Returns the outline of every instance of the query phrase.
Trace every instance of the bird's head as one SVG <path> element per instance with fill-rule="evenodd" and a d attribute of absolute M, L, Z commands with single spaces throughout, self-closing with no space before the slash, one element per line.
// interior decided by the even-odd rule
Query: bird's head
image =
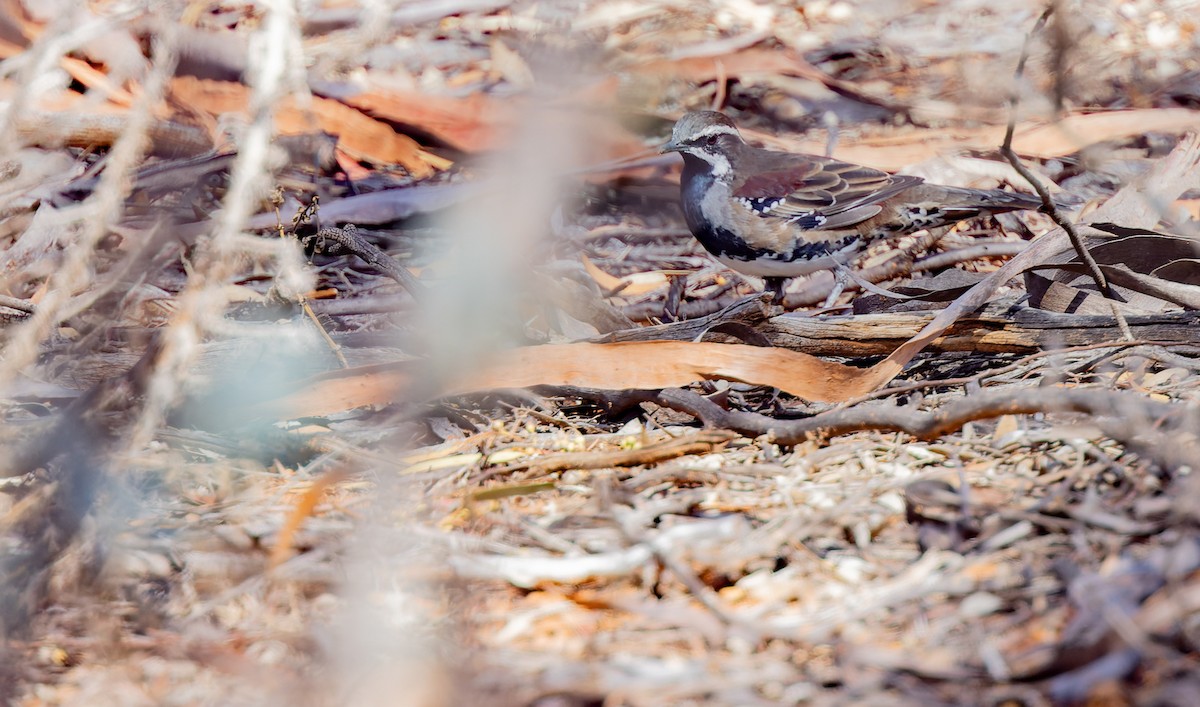
<path fill-rule="evenodd" d="M 710 111 L 696 111 L 685 114 L 674 126 L 671 138 L 662 148 L 661 152 L 678 152 L 684 155 L 698 158 L 710 164 L 715 175 L 720 176 L 728 173 L 730 166 L 728 154 L 744 143 L 732 121 L 721 113 Z"/>

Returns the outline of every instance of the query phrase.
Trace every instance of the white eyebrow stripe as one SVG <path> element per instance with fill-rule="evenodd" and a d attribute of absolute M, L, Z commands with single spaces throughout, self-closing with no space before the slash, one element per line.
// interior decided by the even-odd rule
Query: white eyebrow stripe
<path fill-rule="evenodd" d="M 694 139 L 717 135 L 727 135 L 740 136 L 736 129 L 726 125 L 714 124 L 693 135 Z"/>

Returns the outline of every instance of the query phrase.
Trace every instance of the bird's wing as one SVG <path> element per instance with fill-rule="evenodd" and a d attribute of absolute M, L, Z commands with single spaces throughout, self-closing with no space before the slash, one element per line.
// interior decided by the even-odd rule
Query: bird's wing
<path fill-rule="evenodd" d="M 803 228 L 824 229 L 847 227 L 869 219 L 880 212 L 882 202 L 922 182 L 919 177 L 893 175 L 874 169 L 826 158 L 786 155 L 790 159 L 749 176 L 734 192 L 734 197 L 760 216 L 788 220 Z"/>

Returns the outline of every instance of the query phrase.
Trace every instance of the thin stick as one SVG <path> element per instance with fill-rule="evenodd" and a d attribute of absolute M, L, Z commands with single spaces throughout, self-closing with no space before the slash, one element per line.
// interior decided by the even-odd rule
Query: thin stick
<path fill-rule="evenodd" d="M 1021 161 L 1012 147 L 1014 136 L 1017 112 L 1020 98 L 1015 86 L 1010 99 L 1010 112 L 1004 140 L 1000 150 L 1010 164 L 1031 186 L 1042 200 L 1043 209 L 1057 225 L 1065 231 L 1074 249 L 1102 293 L 1109 302 L 1116 321 L 1125 340 L 1134 340 L 1132 332 L 1119 307 L 1107 280 L 1072 223 L 1064 217 L 1055 204 L 1047 188 Z M 1029 54 L 1031 38 L 1043 29 L 1055 6 L 1051 3 L 1042 14 L 1026 37 L 1015 73 L 1017 84 L 1022 79 Z"/>
<path fill-rule="evenodd" d="M 712 102 L 712 110 L 718 111 L 723 108 L 727 95 L 727 83 L 728 79 L 723 62 L 718 59 L 715 63 L 716 74 L 715 79 L 715 90 Z"/>
<path fill-rule="evenodd" d="M 21 312 L 25 314 L 33 314 L 35 311 L 35 304 L 29 300 L 22 299 L 14 297 L 0 295 L 0 307 L 4 307 Z"/>
<path fill-rule="evenodd" d="M 1053 355 L 1059 355 L 1101 349 L 1122 349 L 1152 343 L 1149 341 L 1135 340 L 1131 342 L 1102 342 L 1064 348 L 1038 351 L 999 368 L 989 369 L 973 375 L 946 379 L 922 380 L 910 382 L 896 386 L 883 388 L 840 403 L 837 408 L 850 408 L 867 401 L 899 395 L 923 389 L 959 386 L 974 384 L 982 385 L 984 381 L 1016 370 L 1038 359 Z"/>
<path fill-rule="evenodd" d="M 334 341 L 314 311 L 303 293 L 296 293 L 295 298 L 305 314 L 311 321 L 327 345 L 338 360 L 342 368 L 349 368 L 350 364 L 343 353 L 339 344 Z M 318 206 L 318 199 L 314 196 L 310 203 L 302 207 L 293 218 L 293 230 L 301 223 L 308 221 L 316 213 Z M 287 237 L 277 203 L 275 208 L 277 221 L 277 229 L 279 237 L 283 239 Z M 273 553 L 273 562 L 277 559 Z"/>

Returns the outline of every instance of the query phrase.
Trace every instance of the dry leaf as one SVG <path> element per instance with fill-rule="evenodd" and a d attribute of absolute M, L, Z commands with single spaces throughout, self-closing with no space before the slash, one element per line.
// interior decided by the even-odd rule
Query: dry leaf
<path fill-rule="evenodd" d="M 268 568 L 275 568 L 288 559 L 294 546 L 295 537 L 305 519 L 312 515 L 325 492 L 349 476 L 347 470 L 338 468 L 319 475 L 298 498 L 280 530 L 270 554 L 268 562 Z"/>
<path fill-rule="evenodd" d="M 533 86 L 534 80 L 533 74 L 529 66 L 521 56 L 499 39 L 493 39 L 489 46 L 491 54 L 491 69 L 497 74 L 515 87 L 523 89 L 527 89 Z"/>
<path fill-rule="evenodd" d="M 667 341 L 602 344 L 580 343 L 519 348 L 497 355 L 489 365 L 451 385 L 451 393 L 509 387 L 523 387 L 542 384 L 578 386 L 605 389 L 657 389 L 683 386 L 700 380 L 721 379 L 775 387 L 807 400 L 829 402 L 845 400 L 871 391 L 876 387 L 860 369 L 831 362 L 790 350 L 742 345 Z"/>
<path fill-rule="evenodd" d="M 305 109 L 292 99 L 286 99 L 277 108 L 275 116 L 277 130 L 282 135 L 308 134 L 318 129 L 339 136 L 338 146 L 353 158 L 380 164 L 400 164 L 416 178 L 429 177 L 435 170 L 450 167 L 448 161 L 424 151 L 416 141 L 409 137 L 398 133 L 389 126 L 337 101 L 313 96 L 311 104 Z M 241 83 L 200 79 L 181 75 L 171 81 L 171 98 L 194 109 L 214 115 L 226 113 L 246 113 L 250 100 L 250 89 Z"/>
<path fill-rule="evenodd" d="M 1097 236 L 1095 231 L 1087 234 L 1086 245 L 1120 301 L 1119 306 L 1127 313 L 1157 313 L 1181 307 L 1200 310 L 1200 242 L 1193 238 L 1155 231 L 1097 224 L 1097 229 L 1106 232 Z M 1036 265 L 1025 273 L 1026 288 L 1030 293 L 1033 306 L 1057 312 L 1111 314 L 1111 305 L 1098 291 L 1087 268 L 1080 263 L 1074 251 L 1064 254 L 1066 261 Z M 1048 269 L 1059 270 L 1051 275 L 1045 274 Z M 1111 232 L 1118 237 L 1107 237 Z"/>
<path fill-rule="evenodd" d="M 395 401 L 398 393 L 412 382 L 411 362 L 379 364 L 338 370 L 315 376 L 302 383 L 299 392 L 263 402 L 256 406 L 250 413 L 278 419 L 293 419 L 301 417 L 326 415 L 361 407 L 386 405 Z"/>
<path fill-rule="evenodd" d="M 1017 416 L 1013 415 L 1004 415 L 998 419 L 992 435 L 993 440 L 1001 440 L 1019 429 L 1019 424 Z"/>
<path fill-rule="evenodd" d="M 880 385 L 872 371 L 842 365 L 790 350 L 743 345 L 666 341 L 599 344 L 585 343 L 523 347 L 499 353 L 477 370 L 449 384 L 441 393 L 447 395 L 494 389 L 550 385 L 567 385 L 613 390 L 681 387 L 702 380 L 721 379 L 775 387 L 809 401 L 838 402 L 870 392 Z M 250 413 L 280 419 L 327 415 L 359 407 L 391 404 L 414 380 L 416 361 L 343 369 L 309 378 L 299 392 L 259 404 Z"/>
<path fill-rule="evenodd" d="M 460 150 L 475 152 L 496 148 L 502 144 L 514 119 L 512 106 L 498 102 L 483 94 L 473 93 L 465 97 L 433 96 L 421 93 L 403 91 L 389 88 L 369 90 L 338 98 L 341 102 L 369 114 L 394 122 L 411 125 Z"/>
<path fill-rule="evenodd" d="M 619 278 L 609 274 L 598 267 L 586 256 L 582 256 L 582 262 L 585 269 L 605 292 L 611 292 L 619 290 L 619 294 L 629 296 L 647 294 L 667 285 L 668 279 L 664 273 L 657 271 L 635 273 Z"/>
<path fill-rule="evenodd" d="M 1056 123 L 1023 123 L 1015 130 L 1013 146 L 1018 153 L 1044 158 L 1058 157 L 1074 153 L 1090 145 L 1143 134 L 1149 130 L 1175 133 L 1200 130 L 1200 111 L 1179 108 L 1114 111 L 1071 115 Z M 957 128 L 919 129 L 839 143 L 833 154 L 839 159 L 892 171 L 933 158 L 943 153 L 961 151 L 994 151 L 1003 143 L 1005 126 L 985 126 L 976 129 Z M 751 130 L 741 130 L 745 136 L 772 148 L 823 155 L 826 148 L 826 138 L 802 139 L 779 137 Z"/>

